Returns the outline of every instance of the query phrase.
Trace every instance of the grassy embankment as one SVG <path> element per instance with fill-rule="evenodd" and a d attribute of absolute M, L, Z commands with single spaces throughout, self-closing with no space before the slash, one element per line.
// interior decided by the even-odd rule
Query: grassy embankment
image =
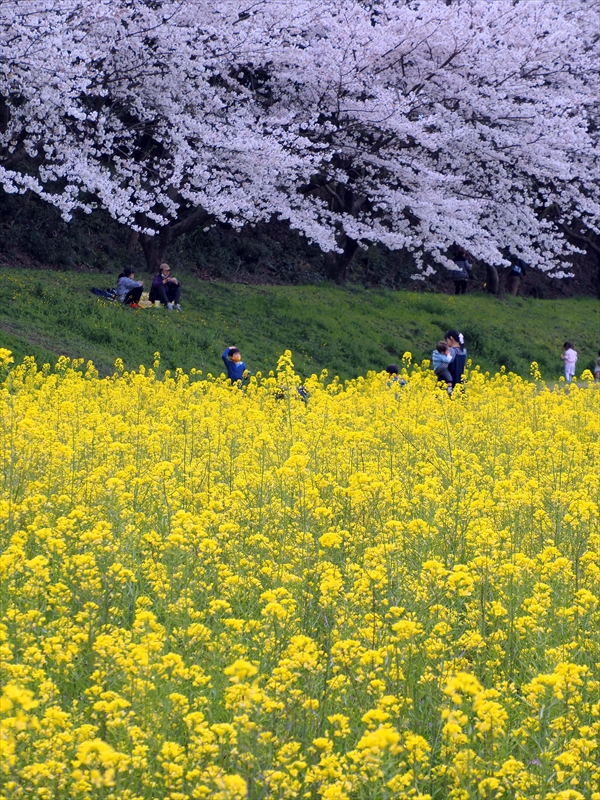
<path fill-rule="evenodd" d="M 183 314 L 170 313 L 161 308 L 135 311 L 95 297 L 89 290 L 93 286 L 108 287 L 105 275 L 43 271 L 14 271 L 2 268 L 3 301 L 0 310 L 0 346 L 12 349 L 16 362 L 32 354 L 40 364 L 54 361 L 59 354 L 92 360 L 102 375 L 111 372 L 115 359 L 120 356 L 128 369 L 151 364 L 155 350 L 161 351 L 163 368 L 201 369 L 215 374 L 221 371 L 220 353 L 227 344 L 237 344 L 250 369 L 266 371 L 275 367 L 278 355 L 291 348 L 298 373 L 307 375 L 326 368 L 344 380 L 399 360 L 408 349 L 418 361 L 429 357 L 433 346 L 447 328 L 457 327 L 465 333 L 470 357 L 485 370 L 495 371 L 501 367 L 528 376 L 530 361 L 538 361 L 544 380 L 555 381 L 562 372 L 561 352 L 564 339 L 572 340 L 579 352 L 578 375 L 586 368 L 592 368 L 600 342 L 600 304 L 593 298 L 542 300 L 509 297 L 502 301 L 488 295 L 451 296 L 329 286 L 253 286 L 203 282 L 190 276 L 184 277 Z"/>

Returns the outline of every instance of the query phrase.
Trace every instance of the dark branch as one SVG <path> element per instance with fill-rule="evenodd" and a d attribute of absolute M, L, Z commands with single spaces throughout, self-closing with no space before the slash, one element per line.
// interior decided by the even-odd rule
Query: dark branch
<path fill-rule="evenodd" d="M 582 234 L 576 232 L 571 229 L 564 222 L 560 225 L 567 235 L 571 237 L 575 240 L 583 243 L 587 245 L 600 257 L 600 246 L 591 239 Z"/>

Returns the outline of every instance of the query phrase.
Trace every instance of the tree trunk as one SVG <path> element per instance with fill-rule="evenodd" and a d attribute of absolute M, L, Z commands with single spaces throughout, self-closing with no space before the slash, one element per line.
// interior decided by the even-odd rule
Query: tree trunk
<path fill-rule="evenodd" d="M 494 265 L 486 264 L 487 270 L 486 288 L 487 292 L 497 295 L 499 290 L 499 277 L 497 269 Z"/>
<path fill-rule="evenodd" d="M 597 264 L 596 276 L 596 291 L 598 299 L 600 299 L 600 237 L 597 237 L 597 242 L 587 242 L 590 244 L 590 248 L 595 255 Z"/>
<path fill-rule="evenodd" d="M 596 254 L 597 260 L 597 295 L 600 300 L 600 237 L 589 231 L 587 236 L 570 229 L 563 221 L 562 227 L 569 237 L 573 238 L 576 242 L 586 244 Z"/>
<path fill-rule="evenodd" d="M 129 251 L 134 250 L 137 245 L 139 238 L 139 232 L 130 229 L 127 245 L 127 250 Z"/>
<path fill-rule="evenodd" d="M 198 209 L 186 217 L 176 222 L 164 226 L 153 236 L 143 233 L 138 237 L 146 259 L 148 272 L 153 273 L 158 272 L 159 265 L 164 262 L 166 253 L 169 246 L 174 239 L 189 232 L 200 225 L 211 224 L 212 218 L 202 209 Z M 143 218 L 140 223 L 140 227 L 148 227 L 147 219 Z"/>
<path fill-rule="evenodd" d="M 328 277 L 337 283 L 342 284 L 346 282 L 347 278 L 348 269 L 358 248 L 358 242 L 350 237 L 345 236 L 345 243 L 343 247 L 343 252 L 331 261 L 328 271 Z"/>
<path fill-rule="evenodd" d="M 507 278 L 509 270 L 507 269 L 498 269 L 499 277 L 499 281 L 497 294 L 500 298 L 504 298 L 506 293 L 506 288 Z"/>
<path fill-rule="evenodd" d="M 160 264 L 164 261 L 164 256 L 168 245 L 163 242 L 158 234 L 153 236 L 146 234 L 141 234 L 139 240 L 146 259 L 147 267 L 147 271 L 154 274 L 158 272 Z"/>

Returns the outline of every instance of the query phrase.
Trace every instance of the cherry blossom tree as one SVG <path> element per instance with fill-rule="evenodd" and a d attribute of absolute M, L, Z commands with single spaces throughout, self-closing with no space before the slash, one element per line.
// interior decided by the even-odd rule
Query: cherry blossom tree
<path fill-rule="evenodd" d="M 560 260 L 569 250 L 555 219 L 585 214 L 589 227 L 598 224 L 598 140 L 592 123 L 598 107 L 598 4 L 529 2 L 377 3 L 371 34 L 364 19 L 348 17 L 338 33 L 347 39 L 341 49 L 346 55 L 345 96 L 330 99 L 330 113 L 324 121 L 335 153 L 310 188 L 331 195 L 329 205 L 344 255 L 335 267 L 339 277 L 359 243 L 379 240 L 391 247 L 403 246 L 447 265 L 444 255 L 454 242 L 492 266 L 508 265 L 510 253 L 539 268 L 561 276 Z M 362 62 L 357 63 L 355 42 L 362 42 Z"/>
<path fill-rule="evenodd" d="M 355 249 L 376 242 L 413 251 L 421 278 L 438 265 L 452 266 L 447 255 L 457 245 L 494 267 L 502 268 L 515 256 L 552 275 L 562 275 L 561 260 L 573 249 L 564 235 L 567 228 L 599 234 L 597 118 L 600 12 L 597 0 L 372 0 L 271 0 L 206 2 L 199 0 L 15 0 L 0 5 L 2 127 L 0 131 L 0 178 L 7 192 L 32 191 L 61 209 L 66 219 L 77 209 L 106 208 L 114 218 L 138 232 L 150 268 L 156 268 L 173 238 L 197 226 L 223 222 L 236 226 L 279 218 L 333 254 L 331 276 L 343 281 Z"/>
<path fill-rule="evenodd" d="M 60 208 L 67 219 L 76 207 L 88 211 L 102 204 L 115 219 L 140 231 L 150 265 L 155 267 L 170 239 L 197 224 L 215 219 L 240 224 L 292 212 L 295 205 L 307 205 L 300 196 L 294 201 L 292 188 L 311 160 L 314 145 L 288 129 L 287 113 L 264 113 L 259 93 L 244 86 L 243 64 L 269 50 L 268 14 L 249 25 L 240 3 L 225 3 L 217 9 L 205 2 L 131 2 L 124 0 L 86 2 L 35 0 L 2 7 L 2 34 L 11 49 L 1 80 L 6 120 L 1 142 L 5 157 L 0 175 L 7 191 L 31 190 Z"/>

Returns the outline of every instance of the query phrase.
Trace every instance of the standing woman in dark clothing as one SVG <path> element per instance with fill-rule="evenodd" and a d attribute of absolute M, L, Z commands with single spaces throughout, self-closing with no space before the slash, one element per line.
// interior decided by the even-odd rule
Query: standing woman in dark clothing
<path fill-rule="evenodd" d="M 455 288 L 455 294 L 465 294 L 467 289 L 467 282 L 472 276 L 472 268 L 465 250 L 461 248 L 453 259 L 457 268 L 452 271 Z"/>
<path fill-rule="evenodd" d="M 451 329 L 445 333 L 445 340 L 449 347 L 452 360 L 448 366 L 448 369 L 452 377 L 454 386 L 462 382 L 463 375 L 466 367 L 467 351 L 465 345 L 465 339 L 462 333 L 455 329 Z"/>

